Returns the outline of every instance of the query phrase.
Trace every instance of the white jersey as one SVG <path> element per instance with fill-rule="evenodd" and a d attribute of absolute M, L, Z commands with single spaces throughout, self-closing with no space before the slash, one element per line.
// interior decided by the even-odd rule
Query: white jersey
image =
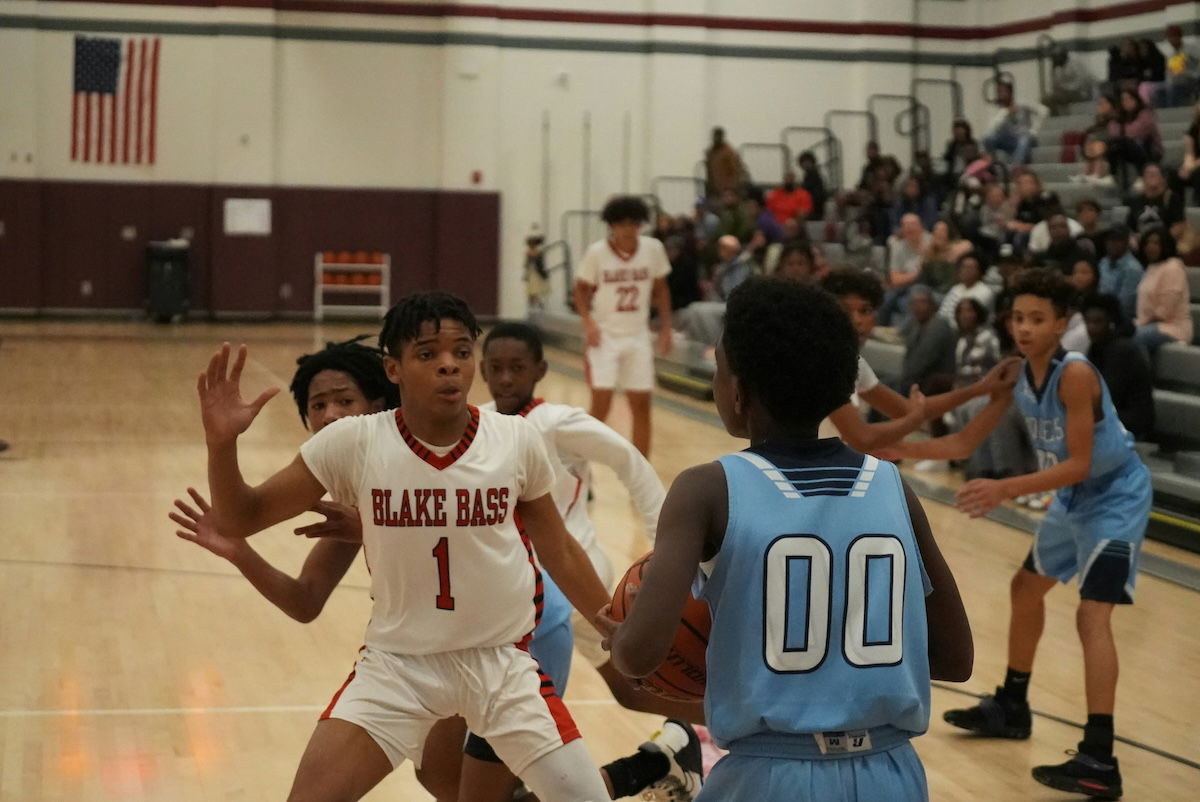
<path fill-rule="evenodd" d="M 859 354 L 857 366 L 857 374 L 855 382 L 854 392 L 848 401 L 858 407 L 860 403 L 859 394 L 869 391 L 874 388 L 880 383 L 876 374 L 863 357 Z M 837 428 L 828 417 L 821 421 L 818 434 L 821 438 L 841 436 Z"/>
<path fill-rule="evenodd" d="M 576 278 L 596 288 L 592 301 L 591 315 L 603 333 L 617 337 L 636 336 L 647 332 L 654 281 L 670 274 L 671 267 L 662 243 L 654 238 L 639 236 L 636 253 L 626 258 L 617 253 L 607 239 L 592 243 L 577 266 Z"/>
<path fill-rule="evenodd" d="M 532 631 L 542 603 L 541 576 L 531 547 L 516 519 L 516 504 L 548 494 L 554 483 L 553 469 L 538 432 L 526 420 L 471 408 L 471 419 L 459 443 L 440 457 L 421 444 L 404 423 L 402 409 L 344 418 L 324 428 L 301 447 L 301 457 L 318 481 L 336 498 L 354 498 L 361 515 L 365 554 L 370 568 L 373 609 L 364 642 L 371 648 L 398 654 L 423 654 L 517 643 Z"/>
<path fill-rule="evenodd" d="M 569 532 L 590 554 L 597 545 L 596 531 L 587 509 L 592 477 L 589 463 L 593 461 L 610 466 L 625 485 L 635 506 L 641 515 L 649 538 L 653 541 L 665 491 L 654 469 L 633 445 L 608 426 L 580 408 L 535 399 L 517 414 L 527 418 L 542 435 L 555 473 L 553 498 Z M 494 403 L 488 403 L 482 409 L 495 409 Z"/>

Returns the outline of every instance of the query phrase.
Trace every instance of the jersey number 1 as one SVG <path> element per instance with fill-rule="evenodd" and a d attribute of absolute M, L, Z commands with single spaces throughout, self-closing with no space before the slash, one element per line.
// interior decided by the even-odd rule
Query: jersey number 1
<path fill-rule="evenodd" d="M 455 598 L 451 595 L 448 547 L 448 541 L 447 537 L 441 537 L 431 552 L 437 562 L 439 585 L 439 593 L 435 599 L 436 607 L 442 610 L 455 610 Z"/>
<path fill-rule="evenodd" d="M 822 666 L 828 654 L 833 602 L 833 585 L 844 577 L 844 603 L 841 651 L 847 663 L 856 667 L 896 665 L 903 657 L 903 626 L 906 554 L 902 542 L 892 535 L 863 535 L 856 538 L 845 552 L 845 567 L 835 565 L 829 545 L 813 535 L 788 535 L 777 538 L 767 549 L 765 567 L 764 659 L 770 669 L 778 673 L 808 673 Z"/>

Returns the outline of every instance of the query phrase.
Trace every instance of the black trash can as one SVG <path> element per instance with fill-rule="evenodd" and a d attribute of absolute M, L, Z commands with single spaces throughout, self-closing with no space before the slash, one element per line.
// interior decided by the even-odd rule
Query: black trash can
<path fill-rule="evenodd" d="M 160 323 L 167 323 L 183 317 L 188 309 L 188 263 L 189 245 L 186 240 L 150 241 L 147 246 L 147 308 L 150 318 Z"/>

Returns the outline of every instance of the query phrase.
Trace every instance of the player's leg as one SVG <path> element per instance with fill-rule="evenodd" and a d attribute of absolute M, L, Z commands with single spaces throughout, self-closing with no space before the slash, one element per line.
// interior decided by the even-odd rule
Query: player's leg
<path fill-rule="evenodd" d="M 595 669 L 605 681 L 610 691 L 618 703 L 626 709 L 680 720 L 701 725 L 705 723 L 703 702 L 699 700 L 693 702 L 673 700 L 639 688 L 613 667 L 610 661 L 605 661 Z"/>
<path fill-rule="evenodd" d="M 535 759 L 520 772 L 525 784 L 538 799 L 566 802 L 600 802 L 612 798 L 582 739 L 577 738 Z"/>
<path fill-rule="evenodd" d="M 393 764 L 378 743 L 362 727 L 343 720 L 330 718 L 318 722 L 299 765 L 288 798 L 288 802 L 337 802 L 360 799 L 393 770 Z"/>
<path fill-rule="evenodd" d="M 1011 669 L 1028 674 L 1032 669 L 1038 644 L 1044 629 L 1045 613 L 1044 597 L 1057 583 L 1057 578 L 1040 575 L 1024 565 L 1014 576 L 1010 584 L 1010 601 L 1011 607 L 1008 637 L 1008 664 Z"/>
<path fill-rule="evenodd" d="M 459 796 L 460 778 L 463 768 L 463 746 L 467 733 L 466 723 L 461 717 L 455 716 L 435 723 L 426 738 L 422 761 L 415 774 L 422 787 L 432 795 L 437 802 L 456 802 Z"/>
<path fill-rule="evenodd" d="M 632 754 L 601 767 L 601 773 L 614 800 L 642 793 L 644 799 L 678 802 L 690 802 L 704 785 L 703 760 L 700 740 L 694 729 L 687 722 L 669 718 L 657 731 Z"/>
<path fill-rule="evenodd" d="M 643 456 L 649 457 L 652 436 L 651 427 L 651 396 L 655 382 L 654 354 L 651 340 L 648 334 L 644 337 L 630 338 L 622 352 L 619 367 L 619 384 L 625 391 L 631 409 L 631 441 Z"/>
<path fill-rule="evenodd" d="M 652 435 L 651 410 L 651 393 L 643 392 L 627 391 L 626 396 L 630 406 L 632 423 L 631 428 L 631 441 L 641 454 L 648 458 L 650 451 Z"/>
<path fill-rule="evenodd" d="M 611 408 L 614 392 L 611 388 L 607 388 L 591 387 L 591 402 L 589 410 L 589 414 L 601 421 L 606 420 Z"/>

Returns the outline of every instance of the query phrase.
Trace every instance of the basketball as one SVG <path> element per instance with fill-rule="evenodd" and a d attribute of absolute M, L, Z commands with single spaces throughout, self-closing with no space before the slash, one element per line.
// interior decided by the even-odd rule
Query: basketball
<path fill-rule="evenodd" d="M 697 600 L 689 594 L 672 645 L 664 662 L 651 674 L 638 681 L 644 688 L 664 697 L 680 701 L 694 701 L 704 698 L 706 683 L 706 653 L 711 625 L 710 613 L 707 603 Z M 632 605 L 631 593 L 640 586 L 647 565 L 653 553 L 649 552 L 638 560 L 629 568 L 616 587 L 611 606 L 611 615 L 614 620 L 623 621 Z"/>

